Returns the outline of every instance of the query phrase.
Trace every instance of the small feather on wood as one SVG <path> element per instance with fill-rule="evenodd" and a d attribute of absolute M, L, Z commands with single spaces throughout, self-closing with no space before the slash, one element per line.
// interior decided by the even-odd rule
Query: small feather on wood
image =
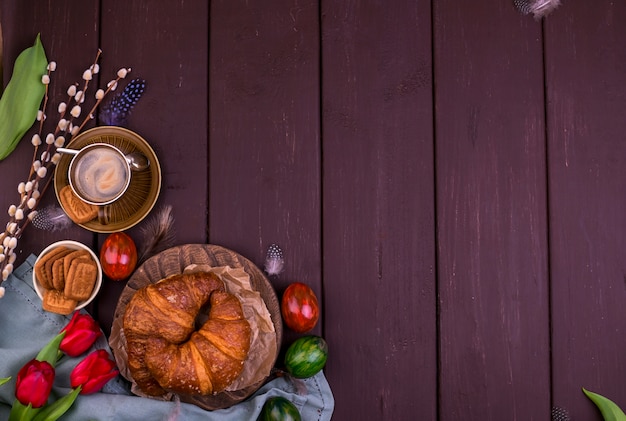
<path fill-rule="evenodd" d="M 568 413 L 564 408 L 558 407 L 552 407 L 551 412 L 551 421 L 570 421 L 571 419 Z"/>
<path fill-rule="evenodd" d="M 537 21 L 546 16 L 554 10 L 561 4 L 561 0 L 514 0 L 514 4 L 521 13 L 526 14 L 532 14 Z"/>
<path fill-rule="evenodd" d="M 171 204 L 163 207 L 147 220 L 145 225 L 141 229 L 141 235 L 143 239 L 139 252 L 138 265 L 153 256 L 171 247 L 175 244 L 175 238 L 174 221 Z"/>
<path fill-rule="evenodd" d="M 37 211 L 32 221 L 33 226 L 39 229 L 52 232 L 64 230 L 70 227 L 73 223 L 73 222 L 64 211 L 61 207 L 51 205 Z"/>
<path fill-rule="evenodd" d="M 146 86 L 146 81 L 140 78 L 131 80 L 123 90 L 112 98 L 111 101 L 101 106 L 98 116 L 102 125 L 120 126 L 125 128 L 132 110 L 144 93 Z"/>
<path fill-rule="evenodd" d="M 276 244 L 271 244 L 268 248 L 265 263 L 265 269 L 266 273 L 270 276 L 277 276 L 284 270 L 284 266 L 285 262 L 281 248 Z"/>

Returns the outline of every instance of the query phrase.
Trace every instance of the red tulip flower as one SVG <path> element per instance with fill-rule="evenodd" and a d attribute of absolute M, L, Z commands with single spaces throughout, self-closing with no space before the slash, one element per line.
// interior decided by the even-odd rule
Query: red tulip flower
<path fill-rule="evenodd" d="M 71 357 L 76 357 L 87 351 L 101 334 L 99 326 L 95 320 L 89 314 L 82 314 L 77 311 L 74 313 L 72 318 L 66 327 L 61 330 L 65 335 L 60 344 L 59 349 L 67 355 Z"/>
<path fill-rule="evenodd" d="M 45 361 L 40 361 L 33 359 L 21 368 L 17 375 L 15 395 L 19 402 L 25 406 L 32 405 L 33 408 L 39 408 L 46 404 L 52 388 L 55 376 L 55 371 L 52 365 Z"/>
<path fill-rule="evenodd" d="M 91 394 L 99 391 L 110 380 L 118 374 L 118 370 L 115 369 L 115 362 L 110 359 L 108 354 L 105 350 L 99 349 L 89 354 L 85 359 L 78 363 L 70 375 L 71 388 L 76 388 L 80 386 L 81 390 L 80 394 Z"/>

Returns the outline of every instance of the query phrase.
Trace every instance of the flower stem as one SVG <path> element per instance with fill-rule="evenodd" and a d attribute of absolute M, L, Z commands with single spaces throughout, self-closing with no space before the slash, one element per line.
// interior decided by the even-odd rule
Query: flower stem
<path fill-rule="evenodd" d="M 79 385 L 76 389 L 72 389 L 70 393 L 49 405 L 45 406 L 42 411 L 37 414 L 33 419 L 33 421 L 54 421 L 61 417 L 72 406 L 74 402 L 77 398 L 82 388 Z"/>
<path fill-rule="evenodd" d="M 31 404 L 27 406 L 23 405 L 16 399 L 12 407 L 9 417 L 8 421 L 28 421 L 32 420 L 37 414 L 41 408 L 33 408 Z"/>

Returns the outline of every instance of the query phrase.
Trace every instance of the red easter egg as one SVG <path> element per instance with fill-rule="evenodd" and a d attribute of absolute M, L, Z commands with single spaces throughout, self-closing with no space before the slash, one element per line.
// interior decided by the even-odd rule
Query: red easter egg
<path fill-rule="evenodd" d="M 305 284 L 299 282 L 295 282 L 288 286 L 282 297 L 281 304 L 281 313 L 286 325 L 295 332 L 302 333 L 306 332 L 314 328 L 319 318 L 319 307 L 317 297 L 311 288 Z"/>
<path fill-rule="evenodd" d="M 116 281 L 125 279 L 129 277 L 135 269 L 137 262 L 137 250 L 134 242 L 130 236 L 122 232 L 117 232 L 109 235 L 105 240 L 100 251 L 100 261 L 104 274 L 109 278 Z"/>

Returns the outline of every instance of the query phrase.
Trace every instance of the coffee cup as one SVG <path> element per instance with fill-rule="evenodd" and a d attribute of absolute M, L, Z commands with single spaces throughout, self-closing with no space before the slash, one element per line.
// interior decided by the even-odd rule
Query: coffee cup
<path fill-rule="evenodd" d="M 57 148 L 58 152 L 74 155 L 69 165 L 68 176 L 70 186 L 75 195 L 85 202 L 93 205 L 104 206 L 114 202 L 122 196 L 128 188 L 131 178 L 131 167 L 123 152 L 114 146 L 106 143 L 93 143 L 78 150 L 63 148 Z"/>

